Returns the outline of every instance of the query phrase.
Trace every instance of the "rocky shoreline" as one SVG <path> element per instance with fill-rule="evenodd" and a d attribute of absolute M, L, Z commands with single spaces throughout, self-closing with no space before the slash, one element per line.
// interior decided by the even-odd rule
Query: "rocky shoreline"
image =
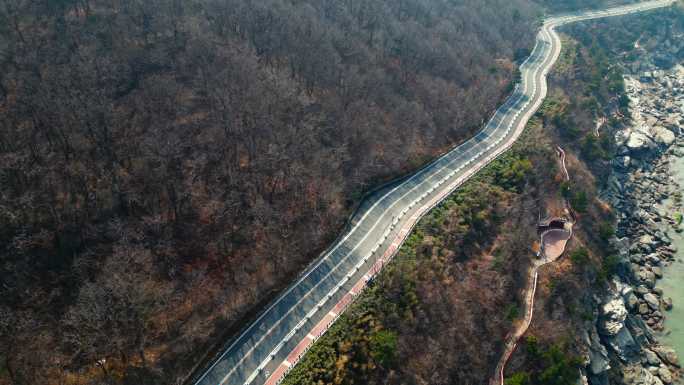
<path fill-rule="evenodd" d="M 681 210 L 681 194 L 670 168 L 671 158 L 684 156 L 684 67 L 678 65 L 669 70 L 647 71 L 625 77 L 626 92 L 630 99 L 631 125 L 616 132 L 617 157 L 613 161 L 613 171 L 601 198 L 611 205 L 617 217 L 616 234 L 610 241 L 619 254 L 621 266 L 607 293 L 596 297 L 597 321 L 585 332 L 584 339 L 588 348 L 585 357 L 587 365 L 582 381 L 587 384 L 623 384 L 658 385 L 676 383 L 681 374 L 679 359 L 673 349 L 659 343 L 657 332 L 662 331 L 666 312 L 673 307 L 673 303 L 656 284 L 665 272 L 664 268 L 675 261 L 677 251 L 672 244 L 671 233 L 681 231 L 672 214 Z M 660 207 L 665 202 L 672 206 L 665 210 Z"/>

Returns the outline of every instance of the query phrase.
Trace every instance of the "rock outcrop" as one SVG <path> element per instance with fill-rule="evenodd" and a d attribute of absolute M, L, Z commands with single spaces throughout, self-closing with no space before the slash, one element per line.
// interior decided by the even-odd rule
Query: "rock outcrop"
<path fill-rule="evenodd" d="M 658 343 L 653 330 L 662 330 L 666 311 L 672 308 L 672 299 L 663 296 L 663 291 L 657 287 L 657 282 L 664 274 L 663 267 L 673 262 L 675 252 L 665 228 L 675 225 L 673 219 L 657 209 L 658 204 L 675 193 L 676 188 L 669 171 L 668 155 L 677 154 L 681 156 L 679 138 L 684 133 L 678 126 L 684 122 L 684 67 L 678 66 L 670 71 L 652 71 L 640 77 L 630 76 L 626 78 L 626 89 L 631 101 L 632 123 L 615 133 L 618 150 L 613 163 L 613 173 L 608 180 L 601 197 L 612 206 L 618 215 L 617 234 L 610 242 L 621 259 L 620 272 L 611 284 L 610 290 L 598 300 L 598 316 L 596 327 L 588 330 L 585 339 L 588 346 L 586 376 L 588 384 L 660 385 L 675 383 L 679 375 L 679 360 L 675 351 Z"/>

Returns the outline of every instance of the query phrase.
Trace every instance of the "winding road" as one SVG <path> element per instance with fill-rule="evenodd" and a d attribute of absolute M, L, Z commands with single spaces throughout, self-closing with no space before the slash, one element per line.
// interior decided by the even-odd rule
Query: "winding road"
<path fill-rule="evenodd" d="M 595 18 L 621 15 L 658 8 L 671 4 L 674 0 L 657 0 L 597 11 L 590 11 L 550 18 L 543 25 L 537 36 L 534 50 L 520 67 L 521 79 L 515 90 L 479 133 L 409 177 L 375 192 L 364 201 L 352 219 L 345 234 L 310 266 L 242 332 L 227 344 L 218 356 L 189 383 L 196 385 L 230 385 L 277 384 L 315 340 L 320 336 L 387 261 L 391 259 L 419 219 L 474 174 L 509 148 L 521 134 L 527 122 L 540 106 L 547 92 L 546 75 L 560 54 L 561 42 L 553 28 L 563 24 Z"/>

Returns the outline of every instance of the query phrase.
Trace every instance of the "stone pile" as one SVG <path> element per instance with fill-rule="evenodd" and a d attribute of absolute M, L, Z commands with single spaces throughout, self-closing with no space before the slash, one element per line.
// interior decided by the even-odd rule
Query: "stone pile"
<path fill-rule="evenodd" d="M 586 337 L 590 347 L 588 371 L 590 384 L 609 384 L 610 357 L 616 357 L 624 384 L 660 385 L 673 383 L 679 375 L 679 362 L 674 350 L 659 344 L 654 331 L 662 330 L 666 311 L 672 309 L 673 303 L 656 284 L 663 275 L 663 269 L 675 260 L 676 251 L 667 232 L 674 231 L 676 226 L 670 212 L 661 212 L 658 207 L 666 198 L 674 201 L 676 212 L 681 209 L 679 190 L 670 172 L 669 163 L 672 156 L 681 156 L 684 121 L 684 67 L 678 66 L 669 71 L 652 71 L 640 77 L 630 76 L 625 79 L 632 117 L 632 124 L 616 133 L 617 156 L 614 162 L 614 170 L 601 197 L 612 206 L 618 218 L 616 237 L 611 240 L 622 261 L 619 275 L 611 286 L 611 290 L 605 297 L 600 299 L 599 318 L 595 336 Z"/>

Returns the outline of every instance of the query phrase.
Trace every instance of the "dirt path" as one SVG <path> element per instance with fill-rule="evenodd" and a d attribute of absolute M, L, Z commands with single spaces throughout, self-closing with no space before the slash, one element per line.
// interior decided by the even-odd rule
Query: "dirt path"
<path fill-rule="evenodd" d="M 536 291 L 538 276 L 538 268 L 540 267 L 535 264 L 530 271 L 530 278 L 525 297 L 525 306 L 526 310 L 524 320 L 514 329 L 513 333 L 507 336 L 504 351 L 496 369 L 496 375 L 490 380 L 489 385 L 504 385 L 504 375 L 505 367 L 511 356 L 517 347 L 518 341 L 527 330 L 531 323 L 534 310 L 534 298 Z"/>
<path fill-rule="evenodd" d="M 495 371 L 496 375 L 489 382 L 490 385 L 504 385 L 504 373 L 506 365 L 518 345 L 519 340 L 528 330 L 533 318 L 535 297 L 538 280 L 539 270 L 542 266 L 553 262 L 559 258 L 564 249 L 564 245 L 570 237 L 571 232 L 563 242 L 563 248 L 553 254 L 554 258 L 548 257 L 542 250 L 541 259 L 535 260 L 532 267 L 529 272 L 528 285 L 525 290 L 525 315 L 522 321 L 514 329 L 512 333 L 507 336 L 504 351 Z M 558 232 L 563 230 L 554 229 L 546 232 Z"/>
<path fill-rule="evenodd" d="M 570 180 L 569 174 L 566 167 L 566 161 L 565 163 L 566 156 L 564 150 L 559 146 L 557 146 L 557 152 L 559 155 L 562 170 L 563 170 L 566 182 Z"/>
<path fill-rule="evenodd" d="M 600 129 L 607 121 L 608 120 L 604 117 L 600 117 L 602 118 L 598 118 L 596 122 L 594 133 L 596 137 L 600 137 Z"/>
<path fill-rule="evenodd" d="M 539 255 L 539 259 L 535 259 L 529 272 L 528 285 L 525 289 L 524 308 L 525 306 L 525 315 L 521 322 L 514 326 L 513 332 L 506 336 L 506 342 L 502 356 L 496 368 L 495 375 L 489 382 L 490 385 L 504 385 L 504 373 L 506 365 L 518 345 L 519 340 L 528 330 L 533 318 L 535 297 L 539 273 L 539 269 L 543 266 L 556 261 L 564 253 L 567 243 L 572 236 L 573 230 L 573 222 L 564 222 L 563 228 L 550 228 L 541 233 L 541 249 Z M 565 165 L 565 152 L 559 145 L 556 148 L 565 178 L 568 182 L 570 179 L 569 174 Z M 546 226 L 552 222 L 549 219 L 545 225 Z M 564 203 L 569 207 L 567 202 Z"/>

